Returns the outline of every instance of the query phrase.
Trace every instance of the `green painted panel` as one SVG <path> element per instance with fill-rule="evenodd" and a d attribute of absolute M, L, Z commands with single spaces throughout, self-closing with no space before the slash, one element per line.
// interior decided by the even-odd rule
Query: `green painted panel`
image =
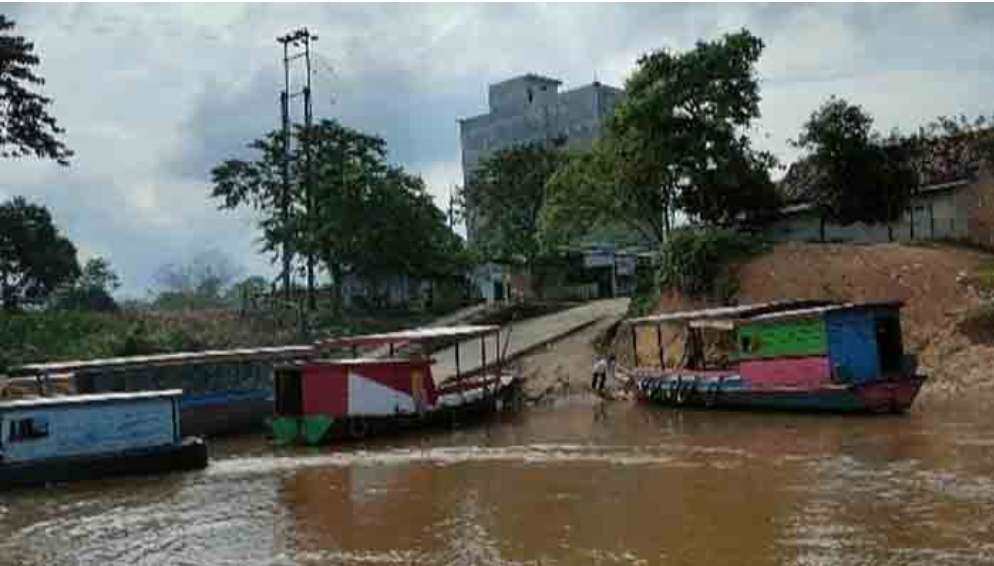
<path fill-rule="evenodd" d="M 280 417 L 273 419 L 271 425 L 274 438 L 277 443 L 282 445 L 291 444 L 297 441 L 300 431 L 300 419 L 292 417 Z"/>
<path fill-rule="evenodd" d="M 794 320 L 772 323 L 746 325 L 739 328 L 737 333 L 739 352 L 739 359 L 750 359 L 789 356 L 825 355 L 827 351 L 827 339 L 825 323 L 822 318 Z"/>
<path fill-rule="evenodd" d="M 302 421 L 302 432 L 305 442 L 312 445 L 319 444 L 323 439 L 325 435 L 333 423 L 333 419 L 329 417 L 321 415 L 304 417 Z"/>

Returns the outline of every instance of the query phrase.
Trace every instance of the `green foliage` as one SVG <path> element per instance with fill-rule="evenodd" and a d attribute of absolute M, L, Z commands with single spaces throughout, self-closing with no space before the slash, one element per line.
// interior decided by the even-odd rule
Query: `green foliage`
<path fill-rule="evenodd" d="M 981 293 L 994 297 L 994 260 L 988 260 L 983 263 L 976 269 L 971 278 L 973 283 Z"/>
<path fill-rule="evenodd" d="M 546 184 L 565 159 L 561 150 L 555 144 L 531 143 L 503 149 L 482 160 L 469 183 L 459 191 L 459 202 L 473 233 L 473 240 L 481 255 L 489 259 L 503 259 L 521 255 L 530 261 L 540 252 L 539 231 L 539 217 L 546 200 Z"/>
<path fill-rule="evenodd" d="M 109 261 L 101 257 L 95 257 L 87 261 L 84 265 L 80 276 L 73 282 L 56 293 L 54 304 L 55 308 L 70 310 L 112 311 L 119 308 L 110 294 L 120 287 L 119 277 L 113 270 Z"/>
<path fill-rule="evenodd" d="M 627 314 L 628 317 L 636 317 L 651 314 L 659 300 L 660 290 L 655 277 L 650 270 L 643 269 L 637 271 L 637 277 L 636 286 L 630 302 Z"/>
<path fill-rule="evenodd" d="M 0 103 L 0 156 L 7 158 L 33 155 L 39 158 L 52 159 L 62 165 L 68 165 L 68 159 L 74 154 L 57 137 L 65 132 L 46 111 L 52 100 L 30 89 L 34 86 L 42 86 L 45 80 L 35 75 L 32 68 L 38 65 L 40 59 L 34 52 L 34 44 L 22 37 L 10 33 L 16 23 L 0 14 Z"/>
<path fill-rule="evenodd" d="M 810 116 L 794 145 L 808 152 L 807 158 L 815 172 L 803 196 L 817 205 L 826 217 L 842 224 L 850 224 L 855 222 L 878 223 L 898 220 L 917 186 L 918 178 L 911 160 L 919 141 L 914 138 L 904 138 L 896 134 L 885 140 L 872 130 L 873 118 L 860 106 L 851 104 L 840 98 L 832 97 Z"/>
<path fill-rule="evenodd" d="M 764 250 L 764 245 L 752 237 L 728 229 L 707 229 L 699 230 L 686 228 L 673 231 L 670 238 L 662 248 L 660 253 L 659 284 L 661 288 L 670 288 L 692 297 L 712 299 L 725 304 L 733 300 L 738 290 L 734 268 L 736 263 Z"/>
<path fill-rule="evenodd" d="M 109 314 L 78 311 L 49 310 L 45 312 L 0 314 L 0 357 L 0 374 L 5 366 L 52 359 L 78 359 L 90 357 L 111 356 L 117 353 L 121 338 L 129 332 L 127 320 Z"/>
<path fill-rule="evenodd" d="M 183 309 L 199 309 L 223 306 L 225 302 L 224 294 L 241 269 L 226 255 L 219 250 L 212 248 L 197 253 L 189 262 L 181 264 L 169 263 L 161 266 L 154 276 L 161 290 L 154 300 L 154 307 L 170 310 Z"/>
<path fill-rule="evenodd" d="M 347 273 L 356 273 L 373 280 L 395 273 L 424 276 L 457 271 L 462 266 L 461 241 L 446 225 L 444 215 L 434 205 L 421 179 L 385 163 L 386 145 L 384 139 L 354 130 L 332 120 L 323 120 L 308 130 L 296 128 L 293 133 L 295 140 L 290 169 L 290 192 L 286 193 L 282 185 L 283 141 L 278 131 L 248 145 L 256 154 L 255 160 L 227 160 L 212 171 L 214 186 L 211 196 L 220 200 L 222 210 L 249 206 L 260 213 L 263 250 L 280 254 L 284 243 L 295 265 L 302 258 L 314 258 L 320 261 L 331 276 L 337 293 Z M 304 151 L 306 140 L 311 142 L 311 169 Z"/>
<path fill-rule="evenodd" d="M 54 225 L 50 214 L 44 206 L 30 204 L 20 196 L 0 204 L 0 300 L 5 311 L 12 312 L 18 310 L 22 304 L 39 304 L 45 302 L 53 291 L 78 277 L 80 273 L 75 247 Z"/>
<path fill-rule="evenodd" d="M 759 115 L 759 88 L 754 66 L 764 48 L 761 40 L 744 30 L 710 42 L 699 42 L 693 50 L 678 54 L 663 49 L 641 56 L 636 70 L 626 83 L 626 95 L 608 122 L 606 132 L 589 154 L 574 157 L 550 182 L 550 205 L 543 215 L 543 232 L 549 240 L 559 240 L 602 222 L 623 221 L 652 241 L 662 244 L 670 228 L 670 217 L 677 208 L 706 223 L 721 224 L 733 221 L 738 215 L 775 208 L 779 202 L 768 172 L 777 163 L 771 154 L 753 149 L 746 131 Z"/>
<path fill-rule="evenodd" d="M 960 331 L 976 343 L 984 343 L 989 344 L 994 343 L 994 304 L 990 303 L 984 303 L 968 311 L 963 317 L 958 325 Z"/>

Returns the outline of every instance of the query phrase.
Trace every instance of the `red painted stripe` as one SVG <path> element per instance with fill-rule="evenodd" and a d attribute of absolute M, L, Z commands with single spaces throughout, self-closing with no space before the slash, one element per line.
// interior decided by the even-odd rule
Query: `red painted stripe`
<path fill-rule="evenodd" d="M 739 373 L 744 381 L 751 386 L 777 386 L 816 387 L 832 383 L 828 357 L 805 357 L 803 358 L 787 358 L 743 361 L 739 367 Z"/>
<path fill-rule="evenodd" d="M 348 414 L 348 389 L 347 368 L 339 365 L 317 365 L 304 368 L 302 372 L 303 410 L 304 415 L 325 415 L 333 417 L 341 417 Z"/>

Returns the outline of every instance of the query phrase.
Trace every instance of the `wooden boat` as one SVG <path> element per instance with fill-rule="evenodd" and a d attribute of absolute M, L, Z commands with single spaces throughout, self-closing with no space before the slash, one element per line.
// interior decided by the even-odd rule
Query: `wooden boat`
<path fill-rule="evenodd" d="M 317 344 L 321 350 L 350 349 L 351 355 L 344 358 L 307 361 L 275 368 L 275 412 L 272 424 L 273 437 L 279 443 L 317 444 L 337 439 L 363 438 L 369 435 L 437 424 L 449 425 L 454 421 L 488 416 L 518 406 L 520 380 L 504 369 L 499 326 L 460 326 L 420 329 L 326 340 Z M 460 365 L 460 341 L 480 338 L 478 364 L 465 370 Z M 454 342 L 454 364 L 438 364 L 427 352 L 440 341 Z M 360 348 L 376 348 L 380 351 L 360 358 Z"/>
<path fill-rule="evenodd" d="M 136 393 L 60 396 L 0 402 L 0 488 L 104 477 L 113 475 L 151 473 L 202 468 L 207 464 L 207 447 L 200 438 L 181 439 L 179 431 L 178 400 L 181 390 Z"/>
<path fill-rule="evenodd" d="M 13 368 L 14 379 L 26 389 L 34 389 L 41 395 L 54 387 L 83 394 L 179 389 L 183 391 L 179 404 L 183 435 L 207 436 L 263 429 L 273 410 L 272 364 L 293 360 L 313 358 L 317 353 L 313 345 L 305 345 L 198 351 L 31 364 Z"/>
<path fill-rule="evenodd" d="M 917 359 L 903 351 L 899 302 L 844 304 L 803 301 L 738 306 L 673 313 L 631 319 L 635 366 L 629 373 L 639 400 L 670 406 L 837 412 L 904 412 L 911 406 L 926 376 L 917 373 Z M 674 367 L 668 367 L 662 327 L 673 323 L 682 327 L 682 352 Z M 639 357 L 637 337 L 640 331 L 655 329 L 657 364 Z"/>

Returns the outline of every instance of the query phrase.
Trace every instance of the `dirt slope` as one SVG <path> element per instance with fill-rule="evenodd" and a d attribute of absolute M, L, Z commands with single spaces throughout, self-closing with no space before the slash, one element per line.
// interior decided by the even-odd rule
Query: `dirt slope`
<path fill-rule="evenodd" d="M 994 400 L 994 343 L 974 342 L 958 329 L 958 324 L 965 313 L 979 305 L 982 299 L 969 282 L 973 273 L 985 262 L 991 262 L 994 256 L 963 248 L 945 245 L 904 245 L 900 244 L 852 245 L 790 243 L 776 246 L 769 252 L 739 267 L 739 303 L 746 303 L 789 298 L 828 299 L 841 301 L 902 300 L 907 304 L 902 312 L 906 347 L 919 355 L 921 366 L 931 377 L 922 396 L 925 401 L 970 393 L 984 394 Z M 657 312 L 694 305 L 668 294 L 659 302 Z M 647 340 L 640 336 L 640 350 Z"/>

